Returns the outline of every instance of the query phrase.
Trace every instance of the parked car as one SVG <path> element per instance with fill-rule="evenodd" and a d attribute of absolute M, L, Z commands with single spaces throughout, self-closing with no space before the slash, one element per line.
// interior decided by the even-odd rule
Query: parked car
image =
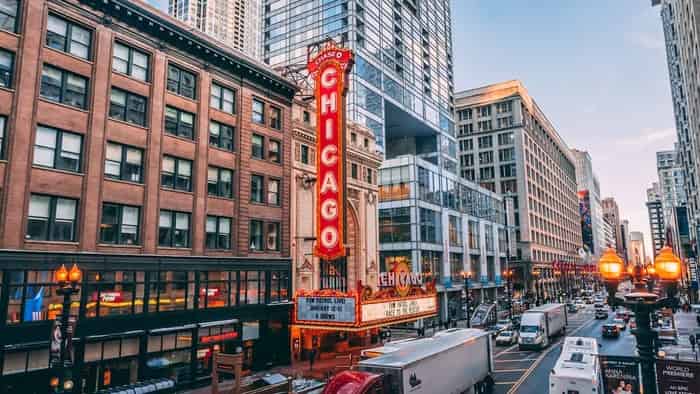
<path fill-rule="evenodd" d="M 607 319 L 608 317 L 608 311 L 605 309 L 601 308 L 597 308 L 595 311 L 595 319 Z"/>
<path fill-rule="evenodd" d="M 626 330 L 626 323 L 624 319 L 620 318 L 616 318 L 612 320 L 612 323 L 618 326 L 618 328 L 622 331 Z"/>
<path fill-rule="evenodd" d="M 518 331 L 512 330 L 504 330 L 499 333 L 495 340 L 497 345 L 510 345 L 516 343 L 517 343 L 518 333 Z"/>
<path fill-rule="evenodd" d="M 512 323 L 510 320 L 506 319 L 501 319 L 500 321 L 499 319 L 496 325 L 496 326 L 500 328 L 501 331 L 510 330 L 512 329 Z"/>
<path fill-rule="evenodd" d="M 602 327 L 602 336 L 605 337 L 611 337 L 618 338 L 620 334 L 620 330 L 617 324 L 610 323 L 608 324 L 604 324 Z"/>

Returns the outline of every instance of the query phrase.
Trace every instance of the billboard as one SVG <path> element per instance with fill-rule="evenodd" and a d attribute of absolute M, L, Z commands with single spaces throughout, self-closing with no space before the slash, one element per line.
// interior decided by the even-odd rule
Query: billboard
<path fill-rule="evenodd" d="M 588 190 L 580 190 L 578 194 L 580 217 L 583 244 L 584 246 L 590 254 L 595 254 L 593 238 L 593 234 L 591 214 L 590 194 Z"/>
<path fill-rule="evenodd" d="M 658 383 L 658 394 L 700 394 L 700 363 L 696 362 L 665 359 L 656 359 L 656 371 Z"/>
<path fill-rule="evenodd" d="M 609 394 L 640 394 L 640 385 L 639 364 L 638 359 L 634 357 L 614 356 L 605 356 L 601 355 L 600 358 L 601 371 L 603 382 L 604 393 Z"/>
<path fill-rule="evenodd" d="M 351 50 L 339 47 L 333 41 L 328 41 L 314 57 L 309 59 L 307 69 L 314 79 L 317 120 L 317 143 L 316 166 L 317 173 L 316 192 L 318 202 L 316 209 L 317 223 L 314 255 L 326 260 L 334 260 L 345 256 L 345 207 L 344 203 L 345 185 L 344 163 L 345 159 L 345 97 L 347 90 L 347 76 L 353 64 L 353 55 Z"/>

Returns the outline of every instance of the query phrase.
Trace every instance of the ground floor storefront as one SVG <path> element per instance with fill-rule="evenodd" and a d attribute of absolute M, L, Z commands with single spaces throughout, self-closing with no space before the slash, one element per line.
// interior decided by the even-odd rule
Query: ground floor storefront
<path fill-rule="evenodd" d="M 60 264 L 77 264 L 84 271 L 79 293 L 71 297 L 71 317 L 76 320 L 71 352 L 72 368 L 77 393 L 94 393 L 98 390 L 160 377 L 173 378 L 181 387 L 204 382 L 211 377 L 212 356 L 215 352 L 244 353 L 244 370 L 255 371 L 290 363 L 290 262 L 286 259 L 192 258 L 142 256 L 61 254 L 14 252 L 0 252 L 0 314 L 4 317 L 0 323 L 0 393 L 47 393 L 50 379 L 59 373 L 50 368 L 50 334 L 54 320 L 61 314 L 62 302 L 50 273 Z"/>

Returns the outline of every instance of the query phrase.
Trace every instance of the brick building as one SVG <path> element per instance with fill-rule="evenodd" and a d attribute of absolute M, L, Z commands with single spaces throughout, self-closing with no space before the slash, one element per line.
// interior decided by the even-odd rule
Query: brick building
<path fill-rule="evenodd" d="M 181 385 L 209 376 L 212 351 L 243 349 L 246 368 L 254 369 L 289 361 L 290 255 L 291 104 L 297 87 L 268 68 L 191 30 L 138 0 L 0 0 L 0 129 L 2 133 L 0 171 L 0 271 L 0 393 L 46 392 L 50 376 L 48 343 L 51 322 L 62 310 L 50 272 L 59 265 L 77 263 L 84 272 L 80 293 L 74 298 L 71 312 L 78 318 L 74 342 L 74 373 L 77 392 L 87 392 L 158 376 L 176 377 Z"/>

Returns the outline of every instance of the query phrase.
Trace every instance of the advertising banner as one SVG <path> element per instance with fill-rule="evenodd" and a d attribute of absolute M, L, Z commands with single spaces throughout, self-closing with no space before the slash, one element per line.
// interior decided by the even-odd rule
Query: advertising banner
<path fill-rule="evenodd" d="M 700 363 L 696 362 L 664 359 L 658 359 L 656 362 L 656 368 L 658 384 L 658 394 L 700 394 Z"/>
<path fill-rule="evenodd" d="M 606 394 L 640 394 L 640 383 L 639 364 L 638 359 L 634 357 L 616 356 L 604 356 L 600 355 L 600 361 L 604 392 Z"/>

